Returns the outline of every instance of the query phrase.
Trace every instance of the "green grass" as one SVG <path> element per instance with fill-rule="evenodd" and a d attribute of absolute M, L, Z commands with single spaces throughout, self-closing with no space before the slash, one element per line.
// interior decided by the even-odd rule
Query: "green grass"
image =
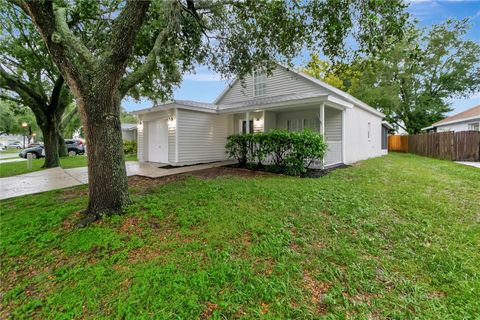
<path fill-rule="evenodd" d="M 127 215 L 106 219 L 79 231 L 71 227 L 87 204 L 85 186 L 2 201 L 0 253 L 2 259 L 0 285 L 2 304 L 0 318 L 85 319 L 139 319 L 162 318 L 193 319 L 204 318 L 287 319 L 475 319 L 480 313 L 480 170 L 450 162 L 403 154 L 392 154 L 385 157 L 372 159 L 350 168 L 335 171 L 320 179 L 303 179 L 283 176 L 252 178 L 225 177 L 209 180 L 190 178 L 149 189 L 138 186 L 132 189 L 134 204 L 129 207 Z"/>
<path fill-rule="evenodd" d="M 44 158 L 32 160 L 32 168 L 30 169 L 27 168 L 27 162 L 25 161 L 5 163 L 0 163 L 0 178 L 5 177 L 13 176 L 21 174 L 28 173 L 36 171 L 41 170 L 44 163 Z M 61 164 L 62 168 L 68 169 L 70 168 L 83 167 L 87 166 L 87 158 L 84 154 L 83 156 L 65 157 L 60 159 Z M 136 155 L 127 155 L 125 159 L 127 161 L 136 161 Z"/>

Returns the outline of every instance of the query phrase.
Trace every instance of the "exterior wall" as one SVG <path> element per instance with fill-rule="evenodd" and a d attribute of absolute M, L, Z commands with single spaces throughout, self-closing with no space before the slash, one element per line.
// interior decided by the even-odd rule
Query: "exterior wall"
<path fill-rule="evenodd" d="M 342 145 L 342 111 L 325 106 L 325 138 L 328 145 L 328 150 L 324 160 L 325 165 L 335 164 L 342 162 L 342 154 L 343 150 Z M 311 109 L 313 110 L 278 112 L 276 119 L 277 127 L 285 129 L 287 128 L 287 120 L 292 119 L 310 119 L 319 117 L 319 110 Z"/>
<path fill-rule="evenodd" d="M 122 130 L 122 139 L 125 141 L 135 141 L 136 139 L 136 130 Z"/>
<path fill-rule="evenodd" d="M 228 115 L 222 114 L 214 114 L 178 109 L 177 113 L 176 126 L 178 133 L 178 165 L 191 164 L 204 162 L 217 161 L 226 159 L 225 144 L 229 126 Z"/>
<path fill-rule="evenodd" d="M 469 124 L 474 123 L 479 123 L 480 121 L 480 119 L 476 119 L 478 120 L 470 120 L 463 122 L 451 124 L 447 124 L 442 126 L 438 126 L 437 128 L 437 132 L 441 132 L 454 131 L 456 132 L 461 131 L 465 131 L 469 130 Z"/>
<path fill-rule="evenodd" d="M 345 163 L 350 164 L 362 160 L 383 155 L 387 153 L 387 151 L 381 149 L 381 138 L 382 118 L 360 108 L 355 106 L 354 108 L 346 110 L 345 143 Z M 371 122 L 371 136 L 369 140 L 368 136 L 368 123 Z"/>
<path fill-rule="evenodd" d="M 264 114 L 264 120 L 263 118 L 264 124 L 264 132 L 268 132 L 269 130 L 277 128 L 277 113 L 275 112 L 269 111 L 265 111 Z"/>
<path fill-rule="evenodd" d="M 148 122 L 166 118 L 174 116 L 175 114 L 174 110 L 169 110 L 163 111 L 154 112 L 142 115 L 143 114 L 138 115 L 138 119 L 139 123 L 137 130 L 137 155 L 138 161 L 143 162 L 148 161 Z M 169 147 L 168 154 L 169 162 L 175 161 L 175 128 L 169 128 Z"/>
<path fill-rule="evenodd" d="M 266 87 L 266 94 L 261 97 L 275 96 L 296 93 L 327 93 L 327 90 L 322 88 L 310 81 L 280 66 L 274 70 L 272 75 L 267 78 Z M 226 104 L 256 98 L 254 95 L 253 84 L 253 76 L 250 75 L 245 78 L 244 87 L 240 81 L 235 81 L 230 89 L 217 103 L 220 104 Z"/>

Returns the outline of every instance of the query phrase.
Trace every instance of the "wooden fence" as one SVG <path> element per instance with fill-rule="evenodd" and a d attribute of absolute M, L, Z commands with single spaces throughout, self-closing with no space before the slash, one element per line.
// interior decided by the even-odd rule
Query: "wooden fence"
<path fill-rule="evenodd" d="M 388 151 L 394 151 L 407 152 L 429 157 L 455 161 L 480 161 L 480 131 L 463 131 L 461 132 L 446 132 L 432 133 L 404 136 L 397 135 L 389 136 L 388 145 Z"/>

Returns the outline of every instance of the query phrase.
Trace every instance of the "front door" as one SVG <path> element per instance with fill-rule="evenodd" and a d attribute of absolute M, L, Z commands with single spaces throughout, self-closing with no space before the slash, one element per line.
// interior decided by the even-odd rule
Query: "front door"
<path fill-rule="evenodd" d="M 148 153 L 148 158 L 150 162 L 168 163 L 168 130 L 167 119 L 162 119 L 155 121 L 150 121 L 148 124 L 148 146 L 149 144 Z"/>

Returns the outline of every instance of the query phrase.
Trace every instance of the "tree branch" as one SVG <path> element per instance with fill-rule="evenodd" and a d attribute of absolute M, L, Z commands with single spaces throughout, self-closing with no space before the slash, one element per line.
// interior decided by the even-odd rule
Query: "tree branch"
<path fill-rule="evenodd" d="M 0 66 L 0 78 L 3 78 L 5 82 L 5 87 L 21 95 L 21 90 L 25 94 L 27 94 L 30 98 L 34 100 L 38 103 L 43 103 L 45 102 L 41 94 L 36 92 L 17 77 L 13 76 L 9 74 L 4 70 L 2 66 Z M 3 88 L 3 83 L 2 86 Z"/>
<path fill-rule="evenodd" d="M 15 98 L 7 95 L 1 94 L 0 95 L 0 99 L 5 100 L 9 100 L 15 102 L 19 104 L 24 104 L 24 102 L 20 99 Z"/>
<path fill-rule="evenodd" d="M 134 71 L 125 77 L 123 79 L 119 89 L 122 98 L 126 95 L 129 89 L 130 89 L 138 83 L 153 70 L 156 66 L 156 59 L 160 52 L 162 44 L 167 36 L 167 29 L 163 29 L 158 35 L 156 39 L 153 47 L 149 53 L 144 64 L 143 64 Z"/>
<path fill-rule="evenodd" d="M 49 108 L 52 109 L 56 109 L 58 105 L 62 89 L 64 82 L 64 80 L 62 76 L 59 76 L 55 82 L 54 87 L 53 87 L 50 99 Z"/>
<path fill-rule="evenodd" d="M 88 49 L 70 30 L 66 21 L 66 12 L 65 8 L 58 7 L 54 11 L 54 15 L 56 30 L 60 35 L 62 39 L 56 39 L 55 32 L 52 36 L 52 39 L 55 43 L 63 40 L 67 42 L 67 45 L 71 46 L 74 50 L 84 62 L 86 62 L 87 66 L 95 66 L 97 63 L 97 61 L 92 54 Z"/>
<path fill-rule="evenodd" d="M 150 5 L 150 1 L 142 1 L 128 0 L 124 8 L 119 15 L 113 22 L 111 40 L 107 49 L 104 62 L 104 66 L 116 71 L 119 76 L 123 74 L 126 63 L 131 54 L 136 37 L 144 21 L 148 9 Z"/>

